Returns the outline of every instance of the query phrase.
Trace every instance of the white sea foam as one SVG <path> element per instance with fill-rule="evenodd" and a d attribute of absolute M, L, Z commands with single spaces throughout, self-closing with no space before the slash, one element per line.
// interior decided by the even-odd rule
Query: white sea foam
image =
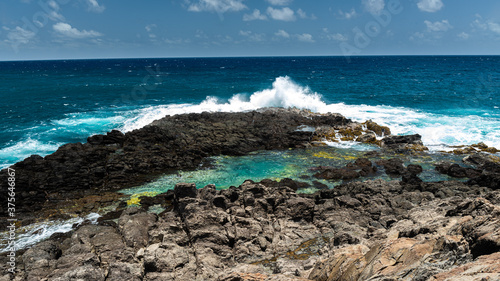
<path fill-rule="evenodd" d="M 72 230 L 72 226 L 75 224 L 80 224 L 87 220 L 91 221 L 92 223 L 96 223 L 100 215 L 96 213 L 92 213 L 83 218 L 81 217 L 74 218 L 67 220 L 63 220 L 35 223 L 19 229 L 23 232 L 16 235 L 16 250 L 23 249 L 27 248 L 33 245 L 50 237 L 55 233 L 66 233 Z M 0 253 L 5 252 L 9 250 L 8 244 L 1 243 L 5 245 L 0 248 Z"/>
<path fill-rule="evenodd" d="M 455 117 L 429 113 L 408 108 L 380 105 L 376 106 L 368 105 L 351 105 L 343 103 L 337 103 L 327 104 L 322 100 L 322 96 L 309 88 L 299 85 L 286 76 L 276 78 L 271 88 L 256 92 L 247 97 L 241 94 L 236 94 L 226 102 L 222 102 L 215 97 L 208 97 L 202 102 L 198 104 L 176 104 L 147 107 L 134 112 L 133 117 L 125 121 L 120 129 L 125 132 L 140 128 L 152 122 L 165 116 L 185 113 L 216 112 L 236 112 L 252 110 L 265 107 L 294 107 L 309 110 L 320 113 L 339 113 L 353 120 L 362 122 L 370 119 L 382 125 L 389 126 L 394 134 L 410 134 L 417 133 L 421 135 L 424 143 L 437 150 L 441 150 L 448 145 L 469 144 L 483 142 L 491 146 L 500 147 L 500 123 L 498 119 L 475 116 L 465 116 Z"/>
<path fill-rule="evenodd" d="M 0 170 L 7 167 L 19 160 L 21 160 L 34 154 L 45 155 L 53 152 L 59 148 L 63 143 L 55 142 L 45 143 L 35 139 L 29 137 L 26 139 L 18 142 L 8 146 L 0 150 L 0 159 L 6 159 L 11 163 L 0 163 Z"/>
<path fill-rule="evenodd" d="M 138 111 L 136 116 L 124 122 L 124 125 L 120 128 L 126 132 L 141 128 L 150 123 L 165 116 L 187 113 L 216 112 L 238 112 L 258 109 L 265 107 L 294 107 L 319 111 L 327 105 L 321 99 L 320 95 L 311 91 L 308 87 L 303 87 L 295 83 L 288 77 L 278 77 L 274 82 L 271 89 L 267 89 L 254 93 L 248 98 L 244 95 L 240 94 L 236 94 L 226 102 L 222 102 L 216 97 L 207 97 L 204 101 L 199 104 L 176 104 L 147 107 Z"/>

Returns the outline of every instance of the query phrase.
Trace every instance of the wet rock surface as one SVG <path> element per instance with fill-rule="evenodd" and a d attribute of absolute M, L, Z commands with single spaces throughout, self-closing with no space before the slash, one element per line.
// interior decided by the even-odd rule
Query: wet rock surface
<path fill-rule="evenodd" d="M 466 164 L 472 165 L 476 168 L 467 168 L 460 165 L 446 162 L 436 164 L 436 170 L 441 173 L 449 175 L 450 177 L 459 178 L 464 178 L 468 179 L 467 184 L 472 185 L 478 185 L 488 187 L 494 189 L 500 189 L 500 157 L 494 155 L 483 153 L 474 153 L 464 157 L 463 162 Z"/>
<path fill-rule="evenodd" d="M 462 278 L 489 278 L 496 281 L 499 277 L 500 259 L 500 191 L 458 182 L 403 184 L 398 181 L 373 180 L 344 184 L 332 190 L 323 190 L 311 195 L 297 194 L 291 186 L 299 184 L 288 179 L 283 183 L 267 180 L 258 183 L 248 180 L 238 187 L 217 191 L 212 184 L 198 190 L 191 184 L 178 184 L 174 190 L 158 196 L 162 200 L 171 200 L 174 207 L 159 214 L 146 213 L 147 207 L 131 207 L 120 213 L 118 220 L 101 221 L 98 225 L 83 225 L 68 234 L 55 237 L 34 246 L 18 257 L 17 280 L 397 280 L 458 280 Z"/>

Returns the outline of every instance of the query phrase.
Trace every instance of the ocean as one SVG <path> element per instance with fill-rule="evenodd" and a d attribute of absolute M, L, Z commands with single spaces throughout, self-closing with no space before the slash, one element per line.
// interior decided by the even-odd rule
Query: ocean
<path fill-rule="evenodd" d="M 282 57 L 126 59 L 0 62 L 0 168 L 4 168 L 33 154 L 44 156 L 53 152 L 64 143 L 85 142 L 88 136 L 116 129 L 126 132 L 140 128 L 166 115 L 208 111 L 242 111 L 274 106 L 303 108 L 322 113 L 336 112 L 357 121 L 371 120 L 390 127 L 395 134 L 421 133 L 423 142 L 432 151 L 449 150 L 450 146 L 482 142 L 500 149 L 500 56 L 368 56 L 364 57 L 351 57 L 349 61 L 342 57 Z"/>

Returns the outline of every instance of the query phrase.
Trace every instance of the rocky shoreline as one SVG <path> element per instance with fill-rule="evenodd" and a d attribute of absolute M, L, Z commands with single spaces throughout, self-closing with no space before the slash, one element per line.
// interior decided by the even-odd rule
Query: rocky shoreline
<path fill-rule="evenodd" d="M 46 157 L 33 156 L 13 166 L 18 175 L 19 215 L 28 221 L 45 212 L 90 197 L 83 212 L 115 202 L 120 195 L 112 191 L 142 183 L 161 173 L 179 169 L 193 169 L 202 164 L 205 157 L 219 155 L 242 155 L 256 150 L 298 149 L 317 144 L 317 140 L 355 140 L 379 145 L 392 158 L 374 163 L 367 157 L 358 159 L 343 167 L 317 167 L 315 177 L 325 179 L 344 179 L 347 183 L 311 194 L 297 194 L 302 183 L 288 179 L 280 181 L 264 180 L 260 182 L 246 181 L 238 187 L 219 191 L 212 184 L 199 189 L 192 184 L 177 184 L 174 190 L 152 197 L 140 197 L 140 207 L 121 208 L 104 215 L 97 224 L 85 224 L 66 234 L 55 234 L 49 239 L 18 253 L 16 275 L 7 274 L 6 255 L 2 255 L 3 280 L 322 280 L 500 280 L 500 161 L 495 155 L 473 151 L 463 159 L 474 169 L 453 163 L 436 163 L 436 171 L 464 181 L 424 182 L 418 176 L 423 170 L 418 164 L 404 165 L 396 153 L 421 153 L 426 150 L 418 136 L 390 136 L 390 130 L 372 122 L 356 123 L 337 114 L 322 115 L 291 109 L 270 109 L 242 113 L 209 113 L 181 115 L 163 118 L 142 129 L 125 134 L 116 131 L 88 138 L 87 144 L 68 144 Z M 396 180 L 375 180 L 347 182 L 351 178 L 362 178 L 377 170 L 377 166 Z M 156 214 L 149 209 L 160 205 L 164 211 Z M 6 210 L 3 205 L 0 210 L 3 218 Z M 6 183 L 3 170 L 0 179 Z"/>

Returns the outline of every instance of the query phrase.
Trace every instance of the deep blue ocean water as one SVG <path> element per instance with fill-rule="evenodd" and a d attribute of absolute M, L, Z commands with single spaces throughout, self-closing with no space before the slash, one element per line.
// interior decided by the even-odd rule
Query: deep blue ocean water
<path fill-rule="evenodd" d="M 383 57 L 354 57 L 349 62 L 343 57 L 303 57 L 135 59 L 46 61 L 0 62 L 0 169 L 33 154 L 46 155 L 55 151 L 60 145 L 70 142 L 85 142 L 88 136 L 116 129 L 127 131 L 139 128 L 167 114 L 208 111 L 238 111 L 274 106 L 307 108 L 317 112 L 337 112 L 358 121 L 370 119 L 390 127 L 397 134 L 418 133 L 422 135 L 424 143 L 433 150 L 445 149 L 450 145 L 482 143 L 500 148 L 500 57 L 496 56 L 404 56 Z"/>

